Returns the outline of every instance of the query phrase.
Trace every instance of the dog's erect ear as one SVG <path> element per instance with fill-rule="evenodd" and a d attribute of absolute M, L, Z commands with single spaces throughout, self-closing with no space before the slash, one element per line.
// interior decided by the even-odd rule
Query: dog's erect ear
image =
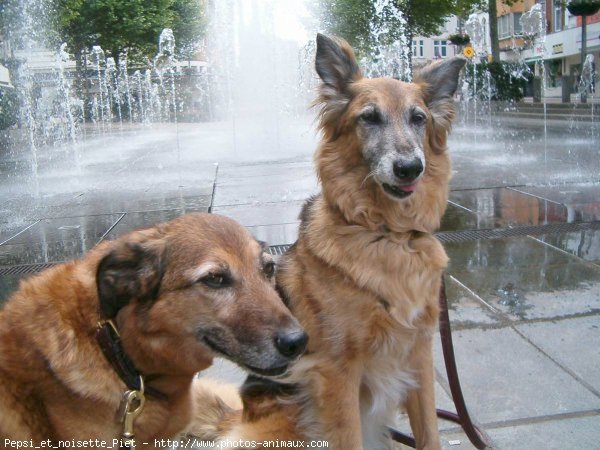
<path fill-rule="evenodd" d="M 96 274 L 97 288 L 101 311 L 104 318 L 114 318 L 119 310 L 134 299 L 142 302 L 151 301 L 157 297 L 164 270 L 161 251 L 151 247 L 146 243 L 124 242 L 119 244 L 100 261 Z"/>
<path fill-rule="evenodd" d="M 337 134 L 338 119 L 345 109 L 351 98 L 350 86 L 352 82 L 359 80 L 362 76 L 352 49 L 347 42 L 340 40 L 335 40 L 317 33 L 317 44 L 315 66 L 317 72 L 322 81 L 319 87 L 319 95 L 315 103 L 322 105 L 320 116 L 321 126 L 328 138 L 334 139 Z"/>
<path fill-rule="evenodd" d="M 443 61 L 431 64 L 422 69 L 415 77 L 415 82 L 422 85 L 425 93 L 425 99 L 428 106 L 434 117 L 434 121 L 441 122 L 442 126 L 448 128 L 453 116 L 453 96 L 457 90 L 459 74 L 466 62 L 464 57 L 456 56 Z"/>
<path fill-rule="evenodd" d="M 319 33 L 316 39 L 317 44 L 315 66 L 317 73 L 325 85 L 340 94 L 346 93 L 348 85 L 354 81 L 361 78 L 361 74 L 353 51 L 347 42 L 340 40 L 335 40 Z"/>

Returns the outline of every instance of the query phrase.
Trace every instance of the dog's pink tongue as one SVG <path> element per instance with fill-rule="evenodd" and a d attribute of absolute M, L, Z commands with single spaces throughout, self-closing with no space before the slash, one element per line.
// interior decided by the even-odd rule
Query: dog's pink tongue
<path fill-rule="evenodd" d="M 400 186 L 399 189 L 405 192 L 412 192 L 416 189 L 418 182 L 416 182 L 410 185 Z"/>

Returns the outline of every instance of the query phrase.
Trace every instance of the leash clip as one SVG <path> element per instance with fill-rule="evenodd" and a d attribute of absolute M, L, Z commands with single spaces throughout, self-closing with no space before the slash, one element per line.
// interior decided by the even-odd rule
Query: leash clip
<path fill-rule="evenodd" d="M 135 441 L 134 424 L 135 420 L 141 413 L 145 403 L 144 386 L 143 378 L 140 375 L 140 390 L 129 390 L 124 393 L 121 406 L 122 413 L 121 418 L 123 429 L 120 439 L 120 448 L 128 448 L 135 449 Z"/>

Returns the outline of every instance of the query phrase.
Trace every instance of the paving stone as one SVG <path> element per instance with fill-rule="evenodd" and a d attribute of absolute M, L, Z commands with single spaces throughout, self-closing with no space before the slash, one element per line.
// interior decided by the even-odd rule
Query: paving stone
<path fill-rule="evenodd" d="M 592 316 L 561 320 L 550 322 L 533 323 L 516 326 L 518 330 L 556 361 L 572 371 L 589 385 L 593 387 L 600 397 L 600 314 Z"/>
<path fill-rule="evenodd" d="M 233 219 L 245 226 L 253 226 L 279 224 L 298 223 L 301 210 L 304 200 L 299 201 L 279 202 L 266 203 L 258 202 L 248 205 L 215 206 L 212 210 L 213 213 L 224 215 Z"/>
<path fill-rule="evenodd" d="M 495 188 L 493 189 L 480 189 L 452 191 L 450 195 L 450 200 L 476 214 L 480 228 L 511 227 L 529 225 L 540 225 L 552 223 L 563 223 L 568 221 L 569 217 L 567 208 L 558 203 L 538 198 L 515 190 L 504 188 Z"/>
<path fill-rule="evenodd" d="M 447 272 L 453 276 L 485 301 L 515 320 L 537 318 L 551 318 L 591 312 L 600 309 L 600 271 L 597 266 L 593 265 L 527 237 L 514 237 L 510 238 L 485 240 L 446 244 L 445 247 L 450 257 L 450 264 Z"/>
<path fill-rule="evenodd" d="M 35 223 L 35 221 L 29 220 L 31 221 L 7 222 L 0 222 L 0 244 L 5 242 L 12 238 L 16 235 L 22 232 Z"/>
<path fill-rule="evenodd" d="M 497 314 L 484 304 L 473 294 L 451 277 L 446 277 L 446 292 L 450 319 L 452 327 L 467 327 L 500 324 L 500 319 Z"/>
<path fill-rule="evenodd" d="M 563 450 L 567 449 L 580 450 L 586 450 L 597 449 L 600 441 L 600 414 L 589 417 L 557 420 L 551 420 L 539 423 L 518 425 L 502 428 L 492 428 L 487 430 L 499 450 L 531 450 L 535 449 L 554 450 Z"/>
<path fill-rule="evenodd" d="M 456 360 L 465 400 L 471 414 L 482 424 L 493 422 L 583 411 L 600 408 L 600 400 L 548 358 L 538 351 L 510 328 L 481 330 L 460 330 L 453 333 Z M 442 352 L 438 339 L 434 339 L 435 367 L 444 375 Z"/>
<path fill-rule="evenodd" d="M 600 203 L 600 199 L 598 196 L 598 187 L 597 183 L 588 182 L 581 183 L 567 183 L 560 185 L 552 185 L 546 184 L 539 186 L 529 186 L 519 187 L 518 190 L 524 192 L 567 205 L 597 204 Z"/>
<path fill-rule="evenodd" d="M 308 159 L 303 161 L 262 163 L 254 164 L 223 164 L 219 166 L 219 182 L 224 185 L 239 184 L 245 181 L 249 181 L 253 178 L 262 180 L 268 183 L 274 183 L 281 179 L 300 179 L 312 177 L 316 177 L 313 160 Z"/>
<path fill-rule="evenodd" d="M 105 237 L 104 239 L 114 239 L 122 235 L 134 230 L 151 227 L 157 224 L 169 221 L 188 213 L 195 212 L 206 212 L 206 209 L 202 210 L 190 209 L 167 209 L 165 210 L 160 210 L 137 212 L 133 212 L 125 213 L 123 217 L 110 231 Z"/>
<path fill-rule="evenodd" d="M 584 183 L 571 183 L 559 185 L 526 186 L 512 189 L 533 195 L 541 198 L 548 199 L 558 204 L 563 205 L 569 222 L 584 221 L 593 221 L 600 220 L 600 199 L 597 193 L 598 187 L 596 183 L 590 183 L 589 181 Z"/>
<path fill-rule="evenodd" d="M 574 255 L 586 261 L 588 261 L 600 266 L 600 230 L 585 230 L 576 232 L 558 233 L 548 234 L 537 237 L 540 241 Z"/>
<path fill-rule="evenodd" d="M 480 228 L 477 215 L 465 209 L 454 204 L 450 203 L 448 205 L 444 215 L 442 218 L 440 226 L 440 231 L 452 231 L 470 229 L 476 229 Z"/>
<path fill-rule="evenodd" d="M 99 242 L 101 239 L 122 216 L 122 213 L 105 215 L 74 217 L 42 220 L 0 246 L 0 266 L 54 262 L 70 260 L 81 256 Z"/>
<path fill-rule="evenodd" d="M 460 431 L 441 431 L 440 435 L 442 450 L 474 450 L 477 448 L 471 444 L 468 438 L 464 432 Z"/>
<path fill-rule="evenodd" d="M 224 185 L 217 184 L 214 206 L 247 204 L 271 202 L 283 202 L 304 200 L 320 191 L 314 178 L 305 178 L 303 179 L 284 179 L 279 183 L 272 183 L 268 180 L 255 179 L 238 184 Z"/>
<path fill-rule="evenodd" d="M 280 224 L 278 225 L 265 225 L 248 227 L 253 236 L 257 239 L 265 242 L 270 245 L 283 245 L 292 244 L 297 240 L 299 224 Z"/>

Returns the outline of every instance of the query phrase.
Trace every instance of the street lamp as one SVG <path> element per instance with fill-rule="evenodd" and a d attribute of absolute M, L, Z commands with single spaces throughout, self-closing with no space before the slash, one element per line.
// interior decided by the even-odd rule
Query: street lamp
<path fill-rule="evenodd" d="M 586 56 L 586 42 L 587 16 L 596 14 L 600 9 L 600 0 L 573 0 L 568 3 L 567 8 L 572 15 L 582 17 L 582 33 L 581 56 L 581 65 L 580 72 L 581 80 L 583 80 L 583 72 Z M 581 102 L 586 104 L 587 98 L 587 88 L 583 88 L 581 94 Z"/>

